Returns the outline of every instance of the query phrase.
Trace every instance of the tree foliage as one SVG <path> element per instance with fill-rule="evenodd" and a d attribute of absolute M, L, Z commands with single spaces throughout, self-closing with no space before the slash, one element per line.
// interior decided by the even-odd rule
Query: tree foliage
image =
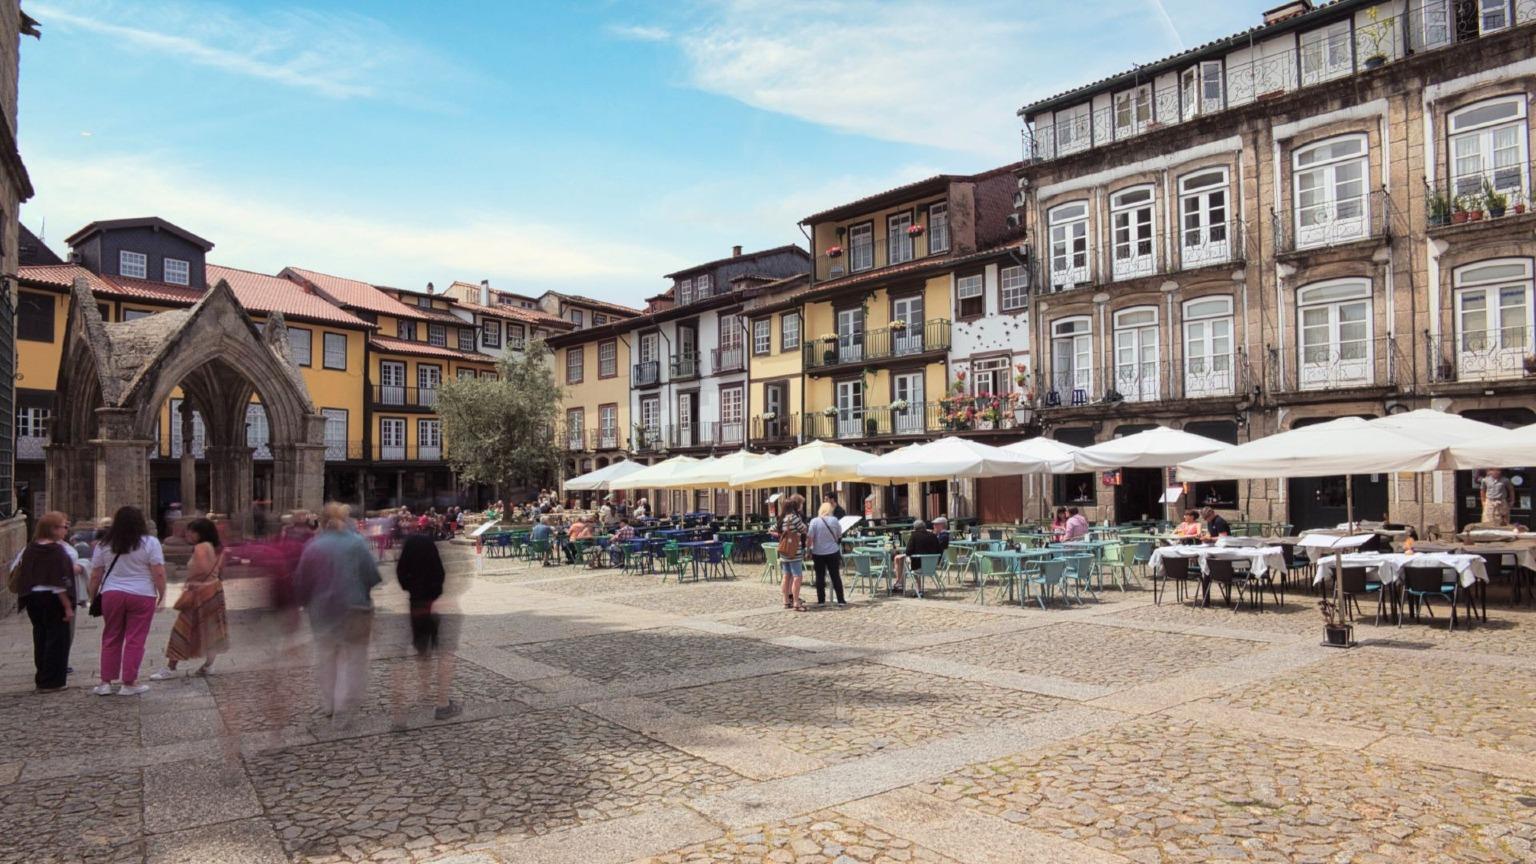
<path fill-rule="evenodd" d="M 549 350 L 542 341 L 531 342 L 520 356 L 509 355 L 498 363 L 498 378 L 455 379 L 441 383 L 435 406 L 443 421 L 444 457 L 461 478 L 468 482 L 509 485 L 513 487 L 541 485 L 557 473 L 560 457 L 555 432 L 562 393 L 553 376 Z"/>

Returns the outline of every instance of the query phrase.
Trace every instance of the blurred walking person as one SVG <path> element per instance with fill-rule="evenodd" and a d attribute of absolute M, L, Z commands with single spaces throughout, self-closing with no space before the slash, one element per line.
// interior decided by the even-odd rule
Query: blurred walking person
<path fill-rule="evenodd" d="M 429 532 L 415 532 L 406 537 L 396 565 L 397 581 L 409 598 L 409 616 L 420 692 L 432 697 L 435 719 L 446 720 L 461 713 L 462 707 L 451 699 L 451 689 L 454 672 L 457 622 L 450 598 L 445 597 L 446 572 L 438 549 Z M 402 665 L 395 676 L 394 713 L 397 727 L 403 725 L 406 701 L 405 671 Z"/>
<path fill-rule="evenodd" d="M 356 531 L 347 504 L 332 502 L 324 506 L 320 531 L 305 548 L 295 571 L 295 585 L 298 602 L 306 609 L 311 626 L 316 657 L 316 676 L 322 711 L 339 724 L 348 725 L 366 693 L 369 642 L 373 620 L 372 589 L 382 581 L 369 546 Z"/>
<path fill-rule="evenodd" d="M 163 549 L 157 537 L 150 534 L 144 514 L 137 507 L 125 506 L 117 510 L 105 534 L 93 554 L 91 565 L 91 615 L 101 615 L 103 622 L 99 685 L 91 692 L 103 696 L 111 694 L 113 681 L 122 680 L 118 695 L 133 696 L 147 691 L 149 686 L 137 683 L 146 640 L 154 615 L 167 590 Z"/>
<path fill-rule="evenodd" d="M 34 684 L 39 692 L 56 692 L 65 689 L 67 682 L 69 653 L 71 648 L 75 598 L 74 566 L 66 540 L 69 526 L 67 517 L 62 513 L 50 510 L 39 518 L 34 539 L 23 551 L 13 569 L 11 589 L 18 594 L 18 609 L 25 609 L 32 626 L 35 671 Z"/>
<path fill-rule="evenodd" d="M 176 677 L 179 662 L 201 657 L 204 661 L 195 673 L 200 676 L 210 675 L 217 655 L 228 649 L 228 628 L 225 598 L 221 579 L 225 558 L 216 526 L 207 518 L 196 518 L 186 526 L 186 533 L 195 545 L 188 567 L 188 576 L 181 595 L 173 605 L 178 613 L 166 650 L 167 663 L 149 678 L 155 681 Z"/>

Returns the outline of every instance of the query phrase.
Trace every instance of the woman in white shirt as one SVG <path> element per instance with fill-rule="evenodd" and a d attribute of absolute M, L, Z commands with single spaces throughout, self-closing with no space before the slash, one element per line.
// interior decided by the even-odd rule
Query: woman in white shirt
<path fill-rule="evenodd" d="M 136 683 L 148 632 L 166 589 L 166 579 L 163 550 L 157 538 L 150 535 L 144 515 L 138 508 L 126 506 L 119 509 L 92 558 L 91 595 L 100 595 L 103 623 L 100 684 L 91 691 L 97 695 L 111 695 L 114 680 L 123 682 L 118 695 L 137 695 L 147 691 L 149 686 Z"/>
<path fill-rule="evenodd" d="M 811 521 L 808 531 L 808 539 L 811 549 L 814 570 L 818 607 L 826 604 L 826 582 L 829 575 L 838 606 L 846 606 L 842 581 L 840 575 L 842 529 L 839 521 L 834 515 L 834 502 L 827 500 L 820 505 L 817 519 Z"/>

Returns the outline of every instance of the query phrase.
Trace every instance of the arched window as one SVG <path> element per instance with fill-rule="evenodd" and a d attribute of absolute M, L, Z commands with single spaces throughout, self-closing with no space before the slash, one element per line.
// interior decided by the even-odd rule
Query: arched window
<path fill-rule="evenodd" d="M 1052 388 L 1064 399 L 1070 398 L 1075 402 L 1086 401 L 1088 394 L 1092 392 L 1092 339 L 1091 320 L 1085 316 L 1058 319 L 1051 324 Z"/>
<path fill-rule="evenodd" d="M 1228 200 L 1228 174 L 1226 168 L 1218 167 L 1183 176 L 1179 182 L 1179 204 L 1181 263 L 1184 268 L 1198 267 L 1227 262 L 1231 257 Z"/>
<path fill-rule="evenodd" d="M 1051 285 L 1053 290 L 1062 290 L 1091 281 L 1090 257 L 1087 241 L 1087 226 L 1088 204 L 1085 200 L 1055 206 L 1048 213 L 1050 240 L 1050 259 Z"/>
<path fill-rule="evenodd" d="M 1356 134 L 1326 140 L 1298 149 L 1293 157 L 1294 177 L 1296 247 L 1301 248 L 1330 245 L 1366 237 L 1369 225 L 1369 204 L 1366 185 L 1369 164 L 1366 135 Z"/>
<path fill-rule="evenodd" d="M 1113 316 L 1114 337 L 1114 389 L 1128 401 L 1152 401 L 1160 397 L 1158 318 L 1158 307 L 1148 305 L 1116 311 Z"/>
<path fill-rule="evenodd" d="M 1234 349 L 1233 326 L 1233 302 L 1231 296 L 1216 296 L 1186 301 L 1182 306 L 1184 341 L 1183 374 L 1184 397 L 1189 398 L 1234 395 L 1233 357 Z"/>
<path fill-rule="evenodd" d="M 1113 277 L 1117 280 L 1134 278 L 1155 273 L 1155 195 L 1152 185 L 1143 185 L 1120 191 L 1110 196 L 1110 215 L 1112 231 L 1112 249 Z"/>
<path fill-rule="evenodd" d="M 1372 312 L 1371 283 L 1365 278 L 1349 278 L 1311 284 L 1297 291 L 1299 355 L 1299 384 L 1302 389 L 1323 389 L 1368 385 L 1374 382 L 1374 363 L 1372 345 Z"/>
<path fill-rule="evenodd" d="M 1456 380 L 1483 380 L 1524 375 L 1524 358 L 1533 352 L 1532 321 L 1532 262 L 1527 257 L 1484 261 L 1457 268 L 1453 274 L 1456 338 Z"/>
<path fill-rule="evenodd" d="M 1448 118 L 1451 188 L 1454 195 L 1483 195 L 1486 186 L 1506 195 L 1523 196 L 1528 188 L 1527 163 L 1528 142 L 1526 96 L 1516 95 L 1487 100 L 1452 112 Z"/>

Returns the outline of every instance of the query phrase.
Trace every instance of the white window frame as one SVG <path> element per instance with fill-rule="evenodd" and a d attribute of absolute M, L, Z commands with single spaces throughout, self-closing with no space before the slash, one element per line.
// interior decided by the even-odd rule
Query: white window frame
<path fill-rule="evenodd" d="M 1351 23 L 1347 18 L 1303 33 L 1299 37 L 1301 86 L 1308 86 L 1348 75 L 1354 70 L 1354 43 Z"/>
<path fill-rule="evenodd" d="M 565 384 L 578 384 L 584 381 L 584 353 L 585 346 L 574 346 L 566 348 L 565 367 Z"/>
<path fill-rule="evenodd" d="M 801 317 L 799 311 L 782 313 L 780 320 L 780 351 L 799 351 L 802 345 L 801 324 Z"/>
<path fill-rule="evenodd" d="M 429 323 L 427 326 L 427 344 L 437 347 L 447 347 L 447 332 L 445 324 L 435 323 Z"/>
<path fill-rule="evenodd" d="M 928 254 L 935 254 L 949 251 L 951 244 L 947 207 L 947 202 L 938 202 L 927 206 L 927 220 Z"/>
<path fill-rule="evenodd" d="M 873 222 L 865 222 L 850 226 L 848 233 L 848 251 L 850 272 L 858 272 L 871 269 L 875 266 L 875 257 L 873 229 Z"/>
<path fill-rule="evenodd" d="M 1454 307 L 1455 311 L 1454 353 L 1457 381 L 1524 377 L 1524 358 L 1536 352 L 1533 348 L 1533 266 L 1530 258 L 1504 258 L 1479 261 L 1459 267 L 1453 272 Z M 1485 327 L 1470 333 L 1466 328 L 1467 304 L 1474 295 L 1481 295 Z M 1518 319 L 1512 322 L 1505 319 L 1511 307 L 1505 301 L 1510 295 L 1518 298 Z"/>
<path fill-rule="evenodd" d="M 758 356 L 766 355 L 772 353 L 772 318 L 761 318 L 753 320 L 752 325 L 753 355 Z"/>
<path fill-rule="evenodd" d="M 955 315 L 957 319 L 969 319 L 978 318 L 986 315 L 984 276 L 980 273 L 957 276 L 955 280 L 955 286 L 956 306 Z M 980 309 L 974 314 L 967 314 L 963 312 L 966 300 L 980 300 Z M 920 322 L 908 321 L 909 331 L 915 326 L 920 326 Z"/>
<path fill-rule="evenodd" d="M 1143 305 L 1116 310 L 1112 315 L 1114 368 L 1114 388 L 1128 402 L 1156 401 L 1160 395 L 1160 322 L 1158 306 Z"/>
<path fill-rule="evenodd" d="M 1028 273 L 1022 265 L 1013 265 L 999 269 L 1000 307 L 1001 312 L 1010 312 L 1028 308 Z"/>
<path fill-rule="evenodd" d="M 866 323 L 862 308 L 854 307 L 837 310 L 835 316 L 839 363 L 856 362 L 862 361 L 864 356 L 864 334 Z"/>
<path fill-rule="evenodd" d="M 1088 316 L 1070 316 L 1051 321 L 1051 376 L 1052 388 L 1065 403 L 1072 401 L 1074 392 L 1080 391 L 1084 400 L 1090 398 L 1093 391 L 1093 366 L 1092 321 Z M 1069 369 L 1061 369 L 1061 359 L 1069 359 Z"/>
<path fill-rule="evenodd" d="M 1235 381 L 1233 374 L 1235 351 L 1233 301 L 1231 296 L 1224 295 L 1196 298 L 1182 303 L 1183 335 L 1183 395 L 1187 398 L 1235 395 Z"/>
<path fill-rule="evenodd" d="M 598 369 L 598 375 L 600 379 L 617 377 L 618 373 L 618 365 L 617 361 L 618 353 L 617 348 L 618 344 L 617 339 L 599 341 L 597 347 Z"/>
<path fill-rule="evenodd" d="M 499 349 L 502 344 L 502 333 L 501 322 L 497 319 L 482 316 L 481 325 L 481 342 L 484 347 Z"/>
<path fill-rule="evenodd" d="M 676 293 L 676 301 L 678 305 L 686 305 L 693 302 L 694 297 L 692 278 L 678 279 Z"/>
<path fill-rule="evenodd" d="M 1315 390 L 1368 385 L 1374 382 L 1374 303 L 1371 283 L 1369 279 L 1352 277 L 1313 283 L 1299 288 L 1296 295 L 1297 319 L 1298 383 L 1301 390 Z M 1307 312 L 1326 310 L 1327 314 L 1317 323 L 1308 323 Z M 1327 342 L 1308 344 L 1309 337 L 1321 328 Z M 1357 310 L 1364 313 L 1354 320 L 1346 320 L 1345 309 Z M 1358 334 L 1345 339 L 1345 327 L 1358 328 Z"/>
<path fill-rule="evenodd" d="M 976 398 L 1006 395 L 1011 389 L 1009 385 L 1011 380 L 1010 372 L 1012 361 L 1010 356 L 998 356 L 971 360 L 971 395 Z"/>
<path fill-rule="evenodd" d="M 406 404 L 407 370 L 407 364 L 401 361 L 387 360 L 380 360 L 380 404 L 399 406 Z"/>
<path fill-rule="evenodd" d="M 839 438 L 856 438 L 865 436 L 864 421 L 866 395 L 862 379 L 852 379 L 837 382 L 835 386 L 836 414 L 837 426 L 835 435 Z"/>
<path fill-rule="evenodd" d="M 416 404 L 426 407 L 430 407 L 436 404 L 436 391 L 441 385 L 443 378 L 443 368 L 438 364 L 418 363 L 417 368 L 418 399 Z"/>
<path fill-rule="evenodd" d="M 190 264 L 187 260 L 167 257 L 163 259 L 163 268 L 162 273 L 163 281 L 167 283 L 186 286 L 190 286 Z"/>
<path fill-rule="evenodd" d="M 1091 114 L 1091 104 L 1083 103 L 1079 105 L 1053 112 L 1053 130 L 1055 134 L 1056 155 L 1065 155 L 1087 149 L 1092 143 L 1089 118 Z"/>
<path fill-rule="evenodd" d="M 1151 275 L 1157 271 L 1157 246 L 1156 190 L 1152 184 L 1143 184 L 1116 191 L 1110 197 L 1110 217 L 1112 246 L 1112 272 L 1114 280 L 1125 280 Z"/>
<path fill-rule="evenodd" d="M 1225 69 L 1222 61 L 1202 61 L 1199 65 L 1199 96 L 1201 112 L 1207 114 L 1216 112 L 1225 108 L 1226 103 L 1225 80 Z"/>
<path fill-rule="evenodd" d="M 1365 133 L 1353 133 L 1317 141 L 1297 149 L 1292 157 L 1295 244 L 1297 248 L 1309 248 L 1351 241 L 1367 236 L 1370 224 L 1370 174 L 1369 143 Z M 1347 143 L 1358 144 L 1358 151 L 1344 155 L 1331 155 L 1303 164 L 1306 158 L 1317 151 Z M 1319 182 L 1308 190 L 1318 192 L 1316 200 L 1303 202 L 1303 179 L 1316 174 Z M 1358 194 L 1340 194 L 1341 186 L 1359 185 Z M 1341 179 L 1341 173 L 1358 168 L 1358 177 Z"/>
<path fill-rule="evenodd" d="M 526 345 L 526 332 L 525 325 L 515 322 L 508 322 L 506 329 L 506 348 L 509 350 L 521 351 L 525 349 Z"/>
<path fill-rule="evenodd" d="M 1487 34 L 1507 29 L 1512 26 L 1513 16 L 1509 0 L 1479 0 L 1478 7 L 1478 25 L 1480 34 Z"/>
<path fill-rule="evenodd" d="M 1483 182 L 1519 201 L 1525 201 L 1529 188 L 1528 166 L 1529 136 L 1527 96 L 1521 94 L 1491 98 L 1453 111 L 1447 117 L 1449 144 L 1447 150 L 1451 192 L 1455 195 L 1483 195 Z M 1476 122 L 1458 122 L 1473 112 L 1510 105 L 1514 112 L 1507 116 Z M 1501 166 L 1497 164 L 1499 153 L 1509 151 L 1509 146 L 1499 147 L 1498 134 L 1510 131 L 1515 133 L 1513 160 Z M 1477 160 L 1476 170 L 1464 170 L 1463 162 L 1469 158 Z M 1463 155 L 1461 149 L 1470 142 L 1474 151 Z"/>
<path fill-rule="evenodd" d="M 617 404 L 605 404 L 599 406 L 599 440 L 598 445 L 600 449 L 617 449 Z"/>
<path fill-rule="evenodd" d="M 441 420 L 430 418 L 418 418 L 417 427 L 417 460 L 435 461 L 442 459 L 442 433 Z"/>
<path fill-rule="evenodd" d="M 253 402 L 247 404 L 246 427 L 246 444 L 253 450 L 252 458 L 262 460 L 270 460 L 272 456 L 270 448 L 270 424 L 264 408 L 261 404 Z M 334 409 L 322 409 L 322 414 Z M 331 458 L 328 447 L 326 458 Z M 329 423 L 326 430 L 329 431 Z"/>
<path fill-rule="evenodd" d="M 708 272 L 695 277 L 694 284 L 694 293 L 695 299 L 705 299 L 713 295 L 712 277 Z"/>
<path fill-rule="evenodd" d="M 894 355 L 907 355 L 921 353 L 925 350 L 925 297 L 923 292 L 907 294 L 891 298 L 892 320 L 902 320 L 906 322 L 905 330 L 891 333 L 891 350 Z"/>
<path fill-rule="evenodd" d="M 148 256 L 144 253 L 128 250 L 119 250 L 119 275 L 130 278 L 147 279 L 148 275 L 147 268 Z"/>
<path fill-rule="evenodd" d="M 321 413 L 325 419 L 324 433 L 325 457 L 326 461 L 340 461 L 348 458 L 349 413 L 347 409 L 330 408 L 322 408 Z"/>
<path fill-rule="evenodd" d="M 1049 229 L 1049 256 L 1052 290 L 1062 290 L 1090 282 L 1092 277 L 1092 253 L 1088 241 L 1088 222 L 1089 202 L 1085 199 L 1056 205 L 1048 211 L 1047 218 Z"/>
<path fill-rule="evenodd" d="M 915 239 L 906 232 L 915 223 L 912 211 L 904 211 L 886 216 L 887 238 L 887 265 L 906 263 L 913 260 L 915 253 Z"/>
<path fill-rule="evenodd" d="M 1152 84 L 1144 84 L 1129 90 L 1115 93 L 1113 97 L 1113 130 L 1115 139 L 1134 136 L 1143 133 L 1152 121 Z"/>
<path fill-rule="evenodd" d="M 1232 257 L 1232 245 L 1230 211 L 1229 174 L 1225 165 L 1189 172 L 1179 179 L 1179 198 L 1178 211 L 1181 266 L 1186 269 L 1228 262 Z"/>
<path fill-rule="evenodd" d="M 384 460 L 404 460 L 406 451 L 406 419 L 401 417 L 380 417 L 380 458 Z"/>
<path fill-rule="evenodd" d="M 720 410 L 720 419 L 719 442 L 724 445 L 741 445 L 745 440 L 745 385 L 734 385 L 720 388 L 719 392 Z"/>

